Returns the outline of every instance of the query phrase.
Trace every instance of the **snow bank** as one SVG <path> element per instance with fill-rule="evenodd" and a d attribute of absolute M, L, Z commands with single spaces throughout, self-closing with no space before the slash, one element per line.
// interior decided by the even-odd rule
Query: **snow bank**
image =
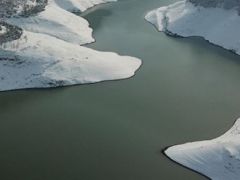
<path fill-rule="evenodd" d="M 148 13 L 145 18 L 157 27 L 159 31 L 163 31 L 171 35 L 176 35 L 184 37 L 199 36 L 204 38 L 214 44 L 222 47 L 228 50 L 234 51 L 235 53 L 240 54 L 240 17 L 238 14 L 238 10 L 234 8 L 228 10 L 221 8 L 206 8 L 199 6 L 195 6 L 191 3 L 186 1 L 181 1 L 171 5 L 159 8 Z"/>
<path fill-rule="evenodd" d="M 107 80 L 111 80 L 127 78 L 133 76 L 135 72 L 141 65 L 141 61 L 137 58 L 125 56 L 120 56 L 115 53 L 107 52 L 100 52 L 79 45 L 87 44 L 94 41 L 92 34 L 92 30 L 86 20 L 72 13 L 73 10 L 83 11 L 90 7 L 100 3 L 104 3 L 115 0 L 49 0 L 47 5 L 43 11 L 33 16 L 23 17 L 12 17 L 5 20 L 12 28 L 6 29 L 7 26 L 2 26 L 0 32 L 0 39 L 4 37 L 1 34 L 6 34 L 6 32 L 14 33 L 14 27 L 21 27 L 23 30 L 20 38 L 9 41 L 0 42 L 0 91 L 25 88 L 45 88 L 77 84 L 92 83 Z"/>
<path fill-rule="evenodd" d="M 235 180 L 239 179 L 240 175 L 240 119 L 238 119 L 233 127 L 226 133 L 218 138 L 212 140 L 196 142 L 179 145 L 168 148 L 165 152 L 167 156 L 169 156 L 173 160 L 183 165 L 203 174 L 210 178 L 214 180 Z"/>

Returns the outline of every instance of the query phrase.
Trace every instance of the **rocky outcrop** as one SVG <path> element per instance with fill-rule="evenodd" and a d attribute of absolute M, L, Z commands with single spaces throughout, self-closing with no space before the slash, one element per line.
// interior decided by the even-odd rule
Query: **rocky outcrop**
<path fill-rule="evenodd" d="M 0 33 L 0 40 L 0 44 L 5 43 L 9 41 L 12 41 L 20 38 L 22 34 L 22 29 L 16 26 L 12 25 L 9 24 L 4 22 L 0 22 L 0 32 L 2 31 L 2 33 Z"/>
<path fill-rule="evenodd" d="M 7 19 L 11 17 L 28 17 L 32 15 L 36 14 L 44 10 L 44 9 L 47 4 L 48 0 L 16 0 L 12 1 L 6 0 L 1 0 L 0 3 L 0 33 L 1 31 L 0 35 L 0 44 L 10 41 L 12 41 L 20 38 L 23 30 L 19 27 L 10 24 L 6 22 Z"/>
<path fill-rule="evenodd" d="M 24 16 L 28 16 L 41 11 L 43 10 L 47 3 L 47 0 L 16 0 L 12 1 L 6 0 L 1 0 L 0 3 L 0 18 L 7 18 L 13 16 L 19 16 L 17 15 Z"/>

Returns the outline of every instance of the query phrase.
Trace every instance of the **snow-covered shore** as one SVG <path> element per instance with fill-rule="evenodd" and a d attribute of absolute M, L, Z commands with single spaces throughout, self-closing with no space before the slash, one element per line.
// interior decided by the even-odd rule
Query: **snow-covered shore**
<path fill-rule="evenodd" d="M 49 0 L 44 10 L 32 16 L 24 17 L 12 17 L 5 20 L 8 24 L 17 28 L 7 29 L 5 25 L 1 27 L 0 36 L 0 40 L 9 30 L 10 32 L 20 27 L 22 31 L 21 37 L 4 43 L 0 43 L 0 91 L 25 88 L 44 88 L 98 82 L 106 80 L 111 80 L 127 78 L 133 76 L 136 70 L 140 67 L 141 63 L 139 59 L 133 57 L 123 56 L 110 52 L 101 52 L 81 46 L 81 45 L 93 42 L 92 30 L 86 20 L 72 13 L 72 11 L 83 11 L 97 4 L 109 2 L 114 0 Z"/>
<path fill-rule="evenodd" d="M 175 161 L 202 174 L 203 174 L 210 178 L 214 180 L 235 180 L 239 179 L 240 175 L 240 119 L 238 119 L 233 126 L 228 132 L 221 136 L 215 139 L 206 141 L 195 142 L 179 145 L 174 146 L 169 148 L 165 151 L 165 154 Z"/>
<path fill-rule="evenodd" d="M 205 0 L 188 0 L 186 1 L 182 1 L 150 11 L 146 16 L 146 20 L 155 25 L 158 30 L 164 32 L 168 35 L 186 37 L 197 36 L 202 37 L 214 44 L 235 52 L 240 55 L 240 29 L 239 0 L 234 0 L 230 1 L 224 0 L 215 0 L 211 1 Z M 173 146 L 165 150 L 164 153 L 172 160 L 184 166 L 200 173 L 214 180 L 235 180 L 240 179 L 240 118 L 231 129 L 226 133 L 218 138 L 212 140 L 188 143 L 180 145 Z"/>
<path fill-rule="evenodd" d="M 159 31 L 163 31 L 171 35 L 177 35 L 182 37 L 186 37 L 197 36 L 202 37 L 207 40 L 214 44 L 222 47 L 228 50 L 230 50 L 240 55 L 240 17 L 238 13 L 238 8 L 226 9 L 218 7 L 212 7 L 206 8 L 201 6 L 197 6 L 187 1 L 181 1 L 170 5 L 162 7 L 149 12 L 146 16 L 146 20 L 155 25 Z"/>

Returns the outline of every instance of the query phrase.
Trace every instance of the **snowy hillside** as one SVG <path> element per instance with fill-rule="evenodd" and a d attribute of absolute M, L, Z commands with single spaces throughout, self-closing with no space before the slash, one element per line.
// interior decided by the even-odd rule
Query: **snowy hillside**
<path fill-rule="evenodd" d="M 145 18 L 157 27 L 159 31 L 163 31 L 171 35 L 176 35 L 184 37 L 199 36 L 204 38 L 212 43 L 234 52 L 240 55 L 240 17 L 238 13 L 239 6 L 235 7 L 229 6 L 234 4 L 238 0 L 233 0 L 233 3 L 224 3 L 226 1 L 221 1 L 222 3 L 216 3 L 214 7 L 210 2 L 219 2 L 216 0 L 210 1 L 205 1 L 189 0 L 194 2 L 194 4 L 188 1 L 182 1 L 172 4 L 168 6 L 158 8 L 148 13 Z M 221 8 L 226 6 L 229 8 Z M 208 2 L 208 4 L 204 3 Z M 209 6 L 211 7 L 204 7 Z"/>
<path fill-rule="evenodd" d="M 136 58 L 125 56 L 120 56 L 114 53 L 108 52 L 99 52 L 79 45 L 87 44 L 94 41 L 92 34 L 92 30 L 86 20 L 70 12 L 73 11 L 83 11 L 97 4 L 109 2 L 111 0 L 49 0 L 46 4 L 45 0 L 40 1 L 30 0 L 18 0 L 25 2 L 32 1 L 30 6 L 24 8 L 14 5 L 15 9 L 11 13 L 2 11 L 2 22 L 0 22 L 0 91 L 25 88 L 40 88 L 61 86 L 97 82 L 101 81 L 127 78 L 133 76 L 135 72 L 141 65 L 141 61 Z"/>

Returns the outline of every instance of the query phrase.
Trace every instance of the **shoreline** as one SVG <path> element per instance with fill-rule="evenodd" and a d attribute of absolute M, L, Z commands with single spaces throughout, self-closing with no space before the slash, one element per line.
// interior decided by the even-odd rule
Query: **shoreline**
<path fill-rule="evenodd" d="M 200 38 L 209 43 L 217 47 L 219 47 L 239 56 L 240 54 L 240 44 L 238 44 L 236 33 L 240 31 L 240 26 L 238 26 L 238 22 L 240 22 L 240 17 L 236 10 L 226 10 L 219 8 L 206 8 L 194 5 L 186 1 L 180 1 L 173 4 L 156 9 L 147 13 L 145 17 L 145 20 L 154 26 L 158 32 L 163 32 L 168 36 L 176 38 Z M 238 154 L 239 150 L 237 141 L 238 137 L 238 132 L 239 120 L 236 120 L 232 128 L 223 135 L 217 138 L 209 140 L 185 143 L 186 144 L 178 144 L 166 147 L 162 151 L 163 155 L 173 162 L 181 166 L 205 177 L 208 179 L 236 179 L 238 176 Z M 230 130 L 236 128 L 236 135 Z M 225 33 L 230 30 L 229 34 Z"/>
<path fill-rule="evenodd" d="M 151 24 L 155 27 L 158 32 L 163 32 L 167 35 L 174 37 L 181 38 L 198 37 L 202 38 L 206 41 L 216 46 L 218 46 L 231 52 L 240 55 L 240 46 L 234 44 L 236 49 L 232 48 L 229 48 L 229 45 L 227 46 L 221 44 L 216 40 L 207 35 L 207 29 L 206 31 L 207 26 L 203 26 L 199 25 L 199 28 L 203 28 L 201 29 L 192 28 L 189 26 L 195 26 L 191 22 L 195 17 L 200 19 L 201 21 L 197 24 L 202 23 L 204 17 L 204 13 L 206 14 L 215 15 L 210 11 L 216 11 L 216 13 L 222 12 L 231 16 L 237 15 L 236 22 L 240 21 L 240 16 L 238 15 L 236 10 L 224 10 L 220 8 L 205 8 L 192 5 L 188 2 L 186 0 L 182 0 L 172 4 L 165 6 L 159 8 L 148 12 L 145 16 L 145 20 Z M 185 13 L 178 15 L 181 17 L 174 17 L 175 15 L 174 13 L 178 13 L 178 11 L 184 11 L 184 8 L 187 8 Z M 167 16 L 166 20 L 171 22 L 164 26 L 165 17 Z M 224 18 L 223 23 L 227 23 L 227 17 L 226 20 Z M 218 36 L 224 35 L 220 32 Z M 222 21 L 218 19 L 216 23 Z M 238 25 L 236 29 L 236 32 L 238 27 L 240 29 Z M 200 32 L 204 30 L 204 33 Z M 201 12 L 203 14 L 201 17 Z M 208 33 L 212 33 L 211 31 Z M 210 25 L 213 26 L 215 25 Z M 175 11 L 176 8 L 176 12 Z"/>
<path fill-rule="evenodd" d="M 19 65 L 12 63 L 7 66 L 0 62 L 0 66 L 3 72 L 0 76 L 4 84 L 6 82 L 7 87 L 0 87 L 0 91 L 5 91 L 9 90 L 35 88 L 47 88 L 83 84 L 90 84 L 105 81 L 125 79 L 134 76 L 136 72 L 142 64 L 140 59 L 128 56 L 120 56 L 119 54 L 112 52 L 101 52 L 82 46 L 95 42 L 92 34 L 93 30 L 86 19 L 72 13 L 75 9 L 79 8 L 80 11 L 89 9 L 99 4 L 113 2 L 116 0 L 106 0 L 102 1 L 98 0 L 89 2 L 85 0 L 76 2 L 75 6 L 69 4 L 63 7 L 65 1 L 63 0 L 57 3 L 53 0 L 50 0 L 43 11 L 32 17 L 9 18 L 6 23 L 12 24 L 23 29 L 21 37 L 19 39 L 1 44 L 2 50 L 2 60 L 6 54 L 8 54 L 5 58 L 12 52 L 12 58 L 17 57 L 23 60 L 21 67 L 16 67 Z M 22 71 L 24 71 L 22 79 L 17 80 L 18 85 L 10 82 L 14 80 L 4 76 L 4 71 L 13 75 L 14 77 Z M 48 41 L 50 40 L 50 41 L 58 46 L 51 46 Z M 62 16 L 61 20 L 57 18 L 58 14 Z M 31 69 L 29 73 L 28 70 L 22 70 L 19 68 L 27 69 Z M 36 50 L 35 46 L 37 43 L 39 47 Z M 40 61 L 41 58 L 50 60 Z M 59 31 L 54 31 L 55 26 Z M 32 61 L 32 57 L 38 60 Z M 28 51 L 25 53 L 22 51 Z M 75 0 L 70 1 L 75 2 Z"/>

